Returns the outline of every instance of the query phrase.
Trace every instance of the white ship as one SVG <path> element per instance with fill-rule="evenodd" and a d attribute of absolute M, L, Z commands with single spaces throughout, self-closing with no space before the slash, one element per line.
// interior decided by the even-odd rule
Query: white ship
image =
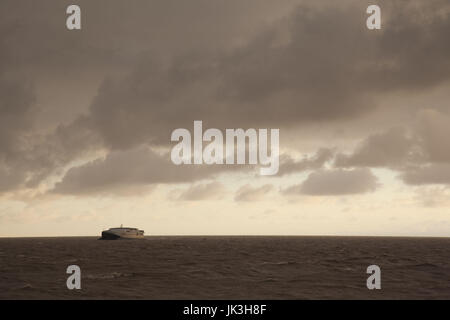
<path fill-rule="evenodd" d="M 124 227 L 122 225 L 119 227 L 113 228 L 107 229 L 109 230 L 102 231 L 102 234 L 100 240 L 108 240 L 129 239 L 143 239 L 144 237 L 144 230 L 140 230 L 136 228 Z"/>

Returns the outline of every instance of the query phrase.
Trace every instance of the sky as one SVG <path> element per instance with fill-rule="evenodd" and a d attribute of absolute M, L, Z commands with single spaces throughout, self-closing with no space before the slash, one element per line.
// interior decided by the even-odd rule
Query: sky
<path fill-rule="evenodd" d="M 450 236 L 450 41 L 450 3 L 445 0 L 416 1 L 384 0 L 371 1 L 253 0 L 134 0 L 60 1 L 2 0 L 0 4 L 0 237 L 49 236 L 96 236 L 104 229 L 121 225 L 143 228 L 147 235 L 323 235 Z M 276 176 L 260 176 L 256 165 L 176 165 L 171 162 L 171 133 L 178 128 L 193 130 L 194 120 L 201 120 L 206 128 L 274 128 L 280 131 L 280 167 Z M 81 9 L 82 30 L 66 29 L 66 7 L 76 3 Z M 366 8 L 373 3 L 381 7 L 381 30 L 368 30 Z"/>

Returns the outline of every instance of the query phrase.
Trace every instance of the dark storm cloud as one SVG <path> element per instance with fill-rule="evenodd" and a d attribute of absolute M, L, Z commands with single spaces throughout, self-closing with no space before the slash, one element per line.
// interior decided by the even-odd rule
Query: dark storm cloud
<path fill-rule="evenodd" d="M 382 1 L 383 27 L 381 31 L 369 31 L 365 26 L 367 2 L 351 1 L 339 3 L 301 4 L 283 18 L 276 21 L 269 19 L 283 5 L 270 1 L 129 1 L 79 1 L 83 17 L 83 30 L 71 33 L 65 29 L 65 9 L 69 1 L 4 1 L 0 4 L 0 73 L 22 70 L 35 82 L 48 73 L 57 77 L 75 77 L 76 71 L 87 70 L 106 77 L 87 112 L 72 123 L 59 125 L 55 131 L 45 136 L 35 135 L 28 114 L 32 101 L 25 102 L 29 89 L 7 89 L 11 93 L 6 109 L 18 102 L 16 126 L 6 123 L 4 137 L 0 138 L 5 159 L 24 159 L 17 162 L 7 161 L 7 173 L 22 170 L 27 174 L 4 178 L 4 189 L 26 183 L 34 186 L 56 171 L 96 150 L 108 150 L 112 153 L 103 161 L 70 170 L 55 190 L 62 193 L 83 192 L 110 185 L 177 181 L 168 167 L 162 166 L 159 173 L 139 164 L 128 176 L 115 173 L 110 177 L 96 176 L 93 171 L 107 173 L 111 166 L 123 165 L 116 151 L 126 152 L 145 144 L 168 145 L 171 131 L 180 127 L 191 128 L 194 120 L 203 120 L 205 127 L 230 128 L 282 128 L 300 126 L 305 123 L 354 119 L 375 109 L 384 95 L 395 92 L 406 95 L 450 81 L 449 3 L 445 1 Z M 341 165 L 360 166 L 369 156 L 369 164 L 382 166 L 384 160 L 400 162 L 404 151 L 378 145 L 376 137 L 367 143 L 385 151 L 386 155 L 371 158 L 371 151 L 363 146 L 347 158 L 341 158 Z M 291 173 L 316 164 L 298 164 L 287 161 L 286 170 Z M 429 142 L 427 151 L 435 159 L 447 157 Z M 180 177 L 180 181 L 204 177 L 200 170 Z M 24 133 L 34 136 L 25 142 L 16 138 Z"/>
<path fill-rule="evenodd" d="M 30 128 L 32 123 L 33 111 L 32 107 L 35 101 L 35 96 L 32 86 L 23 79 L 14 77 L 10 75 L 0 74 L 0 192 L 7 191 L 20 187 L 25 181 L 28 173 L 32 169 L 27 166 L 23 168 L 18 167 L 18 161 L 22 161 L 23 151 L 26 145 Z"/>
<path fill-rule="evenodd" d="M 283 191 L 284 194 L 325 195 L 339 195 L 360 194 L 375 191 L 378 186 L 377 179 L 369 169 L 361 169 L 347 170 L 338 169 L 334 170 L 323 170 L 311 173 L 303 183 L 288 188 Z"/>
<path fill-rule="evenodd" d="M 13 79 L 9 76 L 4 75 L 0 75 L 0 155 L 6 156 L 10 153 L 15 151 L 20 143 L 20 136 L 29 130 L 32 122 L 32 107 L 35 101 L 35 96 L 31 85 L 22 79 Z"/>
<path fill-rule="evenodd" d="M 0 192 L 9 191 L 14 189 L 18 187 L 23 183 L 26 178 L 25 172 L 11 171 L 8 165 L 4 163 L 0 163 Z"/>
<path fill-rule="evenodd" d="M 140 129 L 131 119 L 136 110 L 119 110 L 112 105 L 101 116 L 93 112 L 68 124 L 54 123 L 55 131 L 46 135 L 35 123 L 36 113 L 45 111 L 46 105 L 36 106 L 33 84 L 40 84 L 46 79 L 69 78 L 75 84 L 80 74 L 92 74 L 100 78 L 129 69 L 138 69 L 153 59 L 157 60 L 156 67 L 164 69 L 164 60 L 174 57 L 188 55 L 190 51 L 203 52 L 213 52 L 225 47 L 229 48 L 231 43 L 244 40 L 247 35 L 254 32 L 255 26 L 264 21 L 266 13 L 275 14 L 281 6 L 270 1 L 251 0 L 244 3 L 237 1 L 217 1 L 199 0 L 192 2 L 135 0 L 125 3 L 121 1 L 76 1 L 82 8 L 82 31 L 70 32 L 65 27 L 66 7 L 73 2 L 48 0 L 32 1 L 5 1 L 0 2 L 0 166 L 1 191 L 6 191 L 22 186 L 33 187 L 72 162 L 81 160 L 91 152 L 107 148 L 111 145 L 108 141 L 111 137 L 126 150 L 134 147 L 133 136 L 140 143 L 138 132 L 122 144 L 120 136 L 126 137 L 132 126 Z M 182 85 L 190 81 L 190 68 L 196 74 L 195 67 L 184 63 L 182 72 L 177 71 L 168 77 L 176 82 L 168 89 L 179 90 Z M 156 99 L 154 106 L 167 95 L 164 82 L 158 82 L 161 74 L 147 87 L 141 85 L 141 91 L 149 90 Z M 113 128 L 102 127 L 102 121 L 108 121 L 107 116 L 109 112 L 113 113 Z M 131 106 L 138 101 L 128 97 L 123 102 L 123 107 Z M 133 95 L 135 87 L 122 95 Z M 154 139 L 145 132 L 145 141 Z M 149 119 L 145 119 L 146 125 L 154 125 Z M 134 119 L 139 119 L 143 114 L 137 113 Z M 58 109 L 68 108 L 63 103 Z M 60 89 L 54 86 L 49 92 Z M 166 143 L 169 137 L 163 136 Z M 152 72 L 151 67 L 144 70 Z M 106 81 L 103 88 L 108 86 Z"/>
<path fill-rule="evenodd" d="M 72 71 L 89 68 L 113 70 L 118 67 L 126 67 L 142 55 L 171 56 L 194 50 L 217 50 L 223 48 L 253 32 L 253 29 L 266 20 L 265 15 L 269 17 L 285 7 L 289 8 L 293 1 L 289 0 L 281 4 L 272 1 L 250 0 L 245 1 L 229 0 L 224 1 L 194 0 L 190 1 L 168 0 L 131 0 L 126 2 L 118 0 L 79 0 L 75 2 L 68 0 L 20 0 L 3 0 L 0 4 L 0 37 L 8 47 L 0 53 L 4 61 L 17 67 L 25 67 L 30 71 L 37 68 L 44 72 L 67 72 L 66 76 L 70 76 Z M 66 9 L 71 3 L 81 6 L 82 22 L 82 30 L 70 32 L 66 28 Z"/>
<path fill-rule="evenodd" d="M 422 90 L 449 80 L 450 68 L 447 58 L 450 54 L 450 45 L 447 40 L 447 32 L 450 28 L 450 20 L 436 9 L 449 6 L 444 1 L 440 4 L 414 6 L 406 4 L 401 7 L 387 5 L 385 9 L 392 17 L 381 32 L 368 31 L 365 26 L 365 6 L 361 3 L 345 6 L 328 5 L 322 8 L 300 6 L 286 19 L 274 24 L 243 46 L 220 53 L 212 54 L 206 51 L 193 51 L 188 54 L 174 55 L 164 63 L 150 56 L 142 56 L 136 69 L 127 76 L 105 82 L 91 108 L 92 126 L 97 129 L 111 148 L 122 148 L 145 142 L 166 143 L 172 129 L 179 127 L 190 127 L 194 119 L 203 119 L 206 125 L 214 127 L 283 127 L 301 124 L 310 121 L 345 119 L 355 117 L 375 108 L 375 99 L 384 94 L 395 91 Z M 282 43 L 279 35 L 283 31 L 287 32 L 289 38 Z"/>
<path fill-rule="evenodd" d="M 186 183 L 213 177 L 217 174 L 230 170 L 237 170 L 243 166 L 185 165 L 178 166 L 173 164 L 170 159 L 170 154 L 160 154 L 153 151 L 147 147 L 140 147 L 135 149 L 124 152 L 116 151 L 108 154 L 105 159 L 99 159 L 81 166 L 71 168 L 64 177 L 62 181 L 56 184 L 53 190 L 54 193 L 65 194 L 80 194 L 101 193 L 127 186 L 151 185 L 163 183 Z"/>
<path fill-rule="evenodd" d="M 405 183 L 413 185 L 438 184 L 450 184 L 449 174 L 450 156 L 450 150 L 444 142 L 450 135 L 450 118 L 448 114 L 431 109 L 425 109 L 418 112 L 415 123 L 408 129 L 396 127 L 380 133 L 371 135 L 360 142 L 354 151 L 349 154 L 339 153 L 335 156 L 333 166 L 338 167 L 374 167 L 389 168 L 400 172 L 399 176 Z"/>
<path fill-rule="evenodd" d="M 47 178 L 51 175 L 60 173 L 59 171 L 74 160 L 90 156 L 94 153 L 102 149 L 103 143 L 101 138 L 93 131 L 86 128 L 83 117 L 79 117 L 76 121 L 67 125 L 59 125 L 52 133 L 34 137 L 32 147 L 22 154 L 23 158 L 17 162 L 23 166 L 31 168 L 31 173 L 27 182 L 27 187 L 33 187 L 39 184 L 43 180 Z"/>
<path fill-rule="evenodd" d="M 430 109 L 420 110 L 418 116 L 417 123 L 414 129 L 415 129 L 416 133 L 420 140 L 420 144 L 425 155 L 426 155 L 429 162 L 435 162 L 439 163 L 443 162 L 450 163 L 450 149 L 446 142 L 450 136 L 450 114 Z"/>
<path fill-rule="evenodd" d="M 355 150 L 349 153 L 334 153 L 329 149 L 321 149 L 312 157 L 295 162 L 289 157 L 282 157 L 280 161 L 280 174 L 284 174 L 309 170 L 321 169 L 324 163 L 329 162 L 332 167 L 339 168 L 352 168 L 356 167 L 367 168 L 388 168 L 400 172 L 399 178 L 406 183 L 413 185 L 438 184 L 450 184 L 449 174 L 450 156 L 450 149 L 442 142 L 447 140 L 450 135 L 450 116 L 446 113 L 431 109 L 418 110 L 414 124 L 408 127 L 395 127 L 379 133 L 373 134 L 360 141 Z"/>
<path fill-rule="evenodd" d="M 408 136 L 406 129 L 397 127 L 382 133 L 370 135 L 369 137 L 362 141 L 352 154 L 336 154 L 335 166 L 340 167 L 395 167 L 404 166 L 410 157 L 412 157 L 413 143 L 414 143 L 412 138 Z"/>
<path fill-rule="evenodd" d="M 401 172 L 400 177 L 405 183 L 413 185 L 438 184 L 450 185 L 450 149 L 447 145 L 446 141 L 450 135 L 450 115 L 430 109 L 419 111 L 417 122 L 414 128 L 417 139 L 416 149 L 420 150 L 422 156 L 421 161 L 416 162 L 409 165 L 405 165 Z"/>
<path fill-rule="evenodd" d="M 9 113 L 2 109 L 4 117 L 0 118 L 0 123 L 5 120 L 5 124 L 0 127 L 0 134 L 6 128 L 8 134 L 3 135 L 1 140 L 2 144 L 0 151 L 0 192 L 9 191 L 21 188 L 34 188 L 51 175 L 60 174 L 65 166 L 76 159 L 86 156 L 102 147 L 101 139 L 83 125 L 78 124 L 82 122 L 81 118 L 71 124 L 58 126 L 54 132 L 50 134 L 33 133 L 33 127 L 26 114 Z M 17 107 L 15 111 L 21 109 Z M 8 126 L 13 127 L 8 130 Z"/>

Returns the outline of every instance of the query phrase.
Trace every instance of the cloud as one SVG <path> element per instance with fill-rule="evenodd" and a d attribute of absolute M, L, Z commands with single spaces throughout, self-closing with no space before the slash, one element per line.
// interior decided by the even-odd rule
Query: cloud
<path fill-rule="evenodd" d="M 236 192 L 236 194 L 234 200 L 239 202 L 242 201 L 248 202 L 253 201 L 259 201 L 273 190 L 273 186 L 269 184 L 264 185 L 260 187 L 253 187 L 248 184 L 243 186 Z"/>
<path fill-rule="evenodd" d="M 393 92 L 416 92 L 419 86 L 422 90 L 450 81 L 450 73 L 447 58 L 450 53 L 446 30 L 450 27 L 450 19 L 443 19 L 438 6 L 446 7 L 444 2 L 422 5 L 415 1 L 415 5 L 388 6 L 385 10 L 395 17 L 384 30 L 376 33 L 367 30 L 361 12 L 365 12 L 364 4 L 358 2 L 339 6 L 329 3 L 320 7 L 300 5 L 287 17 L 271 24 L 239 47 L 234 47 L 220 53 L 194 49 L 190 53 L 171 54 L 164 60 L 149 54 L 141 55 L 130 67 L 132 71 L 123 76 L 111 77 L 104 82 L 89 110 L 90 127 L 97 131 L 110 149 L 127 149 L 143 143 L 167 144 L 170 133 L 174 128 L 191 127 L 193 120 L 202 119 L 206 126 L 221 128 L 262 128 L 266 127 L 283 128 L 310 122 L 346 120 L 360 116 L 374 110 L 380 97 Z M 412 40 L 416 45 L 410 50 L 403 50 Z M 286 41 L 280 41 L 280 33 L 287 34 Z M 427 23 L 418 18 L 427 16 Z"/>
<path fill-rule="evenodd" d="M 438 207 L 450 207 L 450 190 L 448 187 L 436 186 L 420 186 L 415 191 L 415 195 L 414 199 L 422 206 L 431 208 Z"/>
<path fill-rule="evenodd" d="M 378 186 L 377 179 L 369 169 L 361 169 L 347 170 L 338 169 L 334 170 L 322 170 L 311 173 L 303 183 L 288 188 L 282 191 L 285 194 L 299 194 L 319 196 L 332 195 L 339 195 L 360 194 L 375 191 Z"/>
<path fill-rule="evenodd" d="M 5 155 L 16 151 L 23 135 L 30 130 L 32 122 L 33 110 L 33 106 L 35 102 L 35 94 L 31 84 L 19 77 L 15 79 L 5 75 L 1 75 L 1 69 L 0 72 L 0 155 Z"/>
<path fill-rule="evenodd" d="M 407 184 L 412 185 L 437 184 L 450 184 L 450 163 L 443 163 L 439 164 L 432 164 L 419 167 L 409 168 L 404 171 L 400 176 L 403 181 Z"/>
<path fill-rule="evenodd" d="M 450 183 L 450 150 L 443 143 L 450 135 L 450 116 L 446 113 L 431 109 L 422 109 L 417 112 L 415 122 L 407 129 L 398 127 L 376 134 L 371 135 L 362 141 L 351 154 L 338 153 L 335 158 L 334 167 L 381 167 L 393 169 L 401 173 L 400 177 L 405 183 L 413 185 L 428 184 L 445 184 Z"/>
<path fill-rule="evenodd" d="M 204 184 L 197 184 L 193 185 L 183 192 L 182 192 L 178 198 L 179 200 L 190 201 L 208 200 L 215 199 L 221 199 L 225 191 L 224 187 L 221 183 L 215 182 Z"/>
<path fill-rule="evenodd" d="M 241 166 L 211 165 L 174 165 L 170 159 L 170 154 L 160 154 L 147 147 L 143 146 L 132 150 L 124 152 L 118 151 L 110 153 L 103 159 L 99 159 L 80 166 L 71 168 L 63 178 L 61 182 L 57 182 L 52 192 L 62 194 L 79 194 L 100 193 L 109 192 L 126 187 L 141 186 L 159 184 L 183 183 L 195 181 L 211 177 L 222 172 L 229 171 L 238 170 Z"/>
<path fill-rule="evenodd" d="M 396 127 L 382 133 L 371 135 L 362 141 L 353 153 L 349 154 L 343 154 L 341 153 L 336 155 L 335 166 L 340 167 L 396 167 L 405 165 L 405 164 L 412 155 L 413 139 L 408 136 L 407 132 L 404 128 Z"/>
<path fill-rule="evenodd" d="M 300 172 L 307 170 L 316 169 L 322 168 L 325 163 L 333 158 L 334 151 L 330 149 L 324 148 L 320 148 L 315 154 L 309 157 L 305 156 L 304 158 L 297 162 L 288 155 L 283 155 L 280 160 L 280 167 L 278 175 L 279 176 Z"/>
<path fill-rule="evenodd" d="M 420 160 L 410 164 L 406 164 L 401 168 L 399 177 L 407 184 L 412 185 L 439 184 L 447 185 L 450 184 L 450 149 L 444 143 L 450 135 L 450 116 L 445 113 L 430 109 L 425 109 L 418 112 L 417 120 L 414 128 L 417 141 L 415 148 L 420 150 L 421 157 Z"/>
<path fill-rule="evenodd" d="M 133 0 L 133 5 L 128 5 L 119 0 L 78 0 L 77 5 L 81 6 L 82 28 L 81 32 L 68 32 L 65 25 L 66 9 L 73 2 L 65 1 L 42 0 L 37 3 L 22 3 L 12 0 L 3 0 L 0 4 L 0 39 L 9 45 L 0 53 L 3 61 L 16 67 L 44 67 L 45 72 L 54 71 L 71 72 L 81 68 L 98 69 L 109 68 L 113 69 L 126 66 L 143 54 L 162 56 L 186 53 L 195 50 L 219 50 L 228 47 L 236 42 L 246 40 L 261 23 L 277 17 L 293 5 L 291 0 L 276 4 L 270 1 L 248 0 L 244 2 L 237 0 L 221 1 L 193 0 L 188 3 L 181 3 L 175 0 Z"/>
<path fill-rule="evenodd" d="M 420 144 L 424 153 L 427 157 L 427 160 L 431 162 L 441 162 L 450 163 L 450 148 L 443 142 L 448 140 L 450 136 L 450 115 L 433 109 L 425 109 L 418 112 L 417 121 L 415 129 L 420 140 Z"/>
<path fill-rule="evenodd" d="M 23 172 L 17 171 L 11 171 L 4 163 L 0 163 L 0 192 L 3 192 L 12 190 L 18 187 L 25 181 L 26 177 L 26 176 Z"/>
<path fill-rule="evenodd" d="M 6 148 L 0 151 L 0 179 L 3 181 L 0 184 L 0 191 L 10 191 L 22 188 L 35 188 L 52 176 L 57 176 L 63 173 L 65 167 L 74 161 L 84 157 L 88 157 L 102 150 L 102 144 L 100 138 L 95 135 L 93 131 L 85 129 L 82 125 L 79 129 L 73 130 L 79 125 L 78 121 L 67 125 L 61 125 L 57 127 L 55 131 L 49 134 L 36 133 L 33 135 L 31 131 L 19 132 L 13 139 L 20 141 L 12 141 L 11 148 Z"/>
<path fill-rule="evenodd" d="M 85 161 L 99 150 L 111 154 L 107 159 L 72 169 L 54 191 L 61 192 L 87 192 L 107 185 L 156 183 L 170 181 L 172 173 L 132 173 L 132 177 L 121 176 L 118 169 L 109 177 L 94 174 L 102 162 L 106 167 L 120 163 L 118 154 L 128 152 L 134 157 L 133 150 L 143 145 L 169 147 L 171 131 L 177 128 L 191 128 L 193 120 L 203 120 L 205 127 L 228 128 L 297 128 L 305 124 L 347 122 L 372 112 L 384 112 L 376 109 L 386 95 L 393 94 L 405 97 L 449 83 L 450 73 L 448 32 L 450 26 L 448 1 L 412 1 L 399 5 L 397 1 L 383 3 L 383 9 L 386 19 L 379 33 L 365 29 L 365 2 L 347 1 L 338 6 L 333 1 L 317 4 L 301 4 L 252 1 L 219 1 L 195 0 L 174 11 L 172 1 L 138 1 L 131 8 L 120 1 L 80 1 L 84 22 L 82 32 L 67 32 L 64 27 L 64 2 L 54 5 L 52 1 L 42 1 L 32 6 L 6 0 L 0 4 L 0 151 L 3 180 L 1 188 L 5 191 L 23 187 L 35 187 L 50 177 L 60 174 L 68 166 Z M 70 123 L 54 123 L 54 132 L 43 132 L 33 126 L 37 109 L 32 81 L 39 82 L 44 78 L 62 79 L 82 73 L 87 70 L 103 81 L 89 106 L 82 106 L 83 114 Z M 380 166 L 403 163 L 409 141 L 402 133 L 389 132 L 386 137 L 372 137 L 353 154 L 341 157 L 338 164 L 342 166 Z M 435 142 L 448 134 L 445 128 L 432 113 L 423 116 L 431 123 L 420 131 L 424 148 L 432 161 L 447 161 L 450 155 Z M 330 158 L 325 154 L 298 162 L 286 159 L 284 174 L 301 171 L 305 168 L 317 169 Z M 202 179 L 211 169 L 189 171 L 180 181 Z M 8 78 L 17 71 L 24 70 L 31 83 Z M 89 173 L 99 178 L 98 184 L 89 177 Z"/>
<path fill-rule="evenodd" d="M 214 51 L 219 52 L 250 36 L 266 14 L 282 13 L 290 4 L 261 3 L 257 0 L 252 0 L 245 2 L 196 0 L 188 4 L 176 3 L 177 11 L 173 1 L 154 1 L 134 0 L 132 6 L 125 5 L 120 1 L 77 1 L 82 10 L 83 29 L 79 32 L 68 32 L 65 26 L 65 9 L 71 3 L 43 0 L 35 4 L 6 0 L 0 4 L 0 192 L 37 186 L 53 175 L 58 175 L 70 164 L 84 162 L 100 151 L 107 151 L 111 145 L 118 146 L 120 150 L 130 150 L 144 143 L 155 140 L 154 134 L 167 144 L 169 136 L 157 134 L 158 115 L 153 113 L 142 120 L 142 126 L 155 127 L 153 131 L 143 131 L 142 140 L 139 132 L 128 136 L 134 129 L 141 130 L 137 122 L 144 115 L 129 106 L 138 104 L 133 98 L 136 87 L 126 87 L 127 92 L 120 92 L 124 101 L 113 95 L 110 109 L 106 106 L 105 113 L 86 112 L 87 106 L 71 102 L 49 107 L 38 100 L 45 92 L 39 90 L 48 85 L 47 92 L 67 91 L 67 78 L 73 79 L 70 89 L 78 89 L 79 81 L 95 82 L 90 79 L 114 78 L 116 82 L 126 81 L 130 78 L 113 77 L 118 73 L 122 74 L 129 70 L 139 70 L 140 66 L 155 61 L 157 69 L 166 64 L 163 59 L 179 61 L 180 67 L 172 66 L 170 74 L 153 74 L 151 66 L 143 70 L 150 73 L 146 79 L 156 78 L 152 81 L 138 85 L 142 90 L 151 92 L 150 107 L 156 108 L 155 98 L 164 96 L 167 89 L 180 90 L 195 74 L 203 71 L 190 64 L 187 58 L 192 50 L 209 55 Z M 50 133 L 35 125 L 36 119 L 56 108 L 60 110 L 71 108 L 69 114 L 82 114 L 71 123 L 52 122 L 49 127 L 57 129 Z M 108 79 L 98 93 L 98 100 L 104 101 L 103 94 L 107 95 Z M 103 121 L 113 120 L 114 127 L 107 127 Z M 124 109 L 113 108 L 115 102 L 123 104 Z M 163 80 L 165 76 L 174 85 L 166 85 Z M 55 99 L 49 98 L 45 102 L 56 103 Z M 110 136 L 116 143 L 110 144 Z M 217 27 L 210 29 L 211 23 Z M 164 123 L 160 128 L 167 129 Z M 60 100 L 64 101 L 64 93 Z"/>
<path fill-rule="evenodd" d="M 31 84 L 27 81 L 19 76 L 13 76 L 2 74 L 2 70 L 0 70 L 0 192 L 16 189 L 25 183 L 30 168 L 26 166 L 20 167 L 17 165 L 23 162 L 23 151 L 26 147 L 26 143 L 32 127 L 33 121 L 35 98 L 35 93 Z"/>

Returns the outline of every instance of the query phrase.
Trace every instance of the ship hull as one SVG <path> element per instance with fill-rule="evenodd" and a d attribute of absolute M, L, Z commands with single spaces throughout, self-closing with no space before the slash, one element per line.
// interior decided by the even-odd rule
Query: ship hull
<path fill-rule="evenodd" d="M 119 240 L 124 239 L 122 240 L 140 239 L 144 239 L 144 236 L 142 235 L 134 235 L 122 234 L 118 234 L 111 232 L 107 231 L 103 231 L 100 239 L 98 240 Z"/>

